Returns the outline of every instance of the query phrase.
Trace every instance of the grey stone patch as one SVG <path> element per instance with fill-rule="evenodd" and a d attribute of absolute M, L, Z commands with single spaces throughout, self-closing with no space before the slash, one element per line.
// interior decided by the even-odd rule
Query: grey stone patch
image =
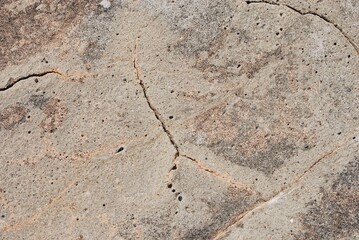
<path fill-rule="evenodd" d="M 84 63 L 93 63 L 97 60 L 101 58 L 103 51 L 103 46 L 99 46 L 97 41 L 91 41 L 93 42 L 89 42 L 86 46 L 84 52 L 82 56 L 82 59 Z"/>
<path fill-rule="evenodd" d="M 171 239 L 171 235 L 176 231 L 176 227 L 170 226 L 172 225 L 171 221 L 172 217 L 171 218 L 170 213 L 166 215 L 158 216 L 159 215 L 155 213 L 150 217 L 146 217 L 148 218 L 141 219 L 141 225 L 143 226 L 144 230 L 144 237 L 145 235 L 147 239 L 154 239 L 152 240 L 161 239 Z"/>
<path fill-rule="evenodd" d="M 259 150 L 255 150 L 251 155 L 247 155 L 241 156 L 241 151 L 240 147 L 235 148 L 234 152 L 230 152 L 226 151 L 227 146 L 216 146 L 214 151 L 219 154 L 224 155 L 226 159 L 232 162 L 241 166 L 248 167 L 264 173 L 267 175 L 271 175 L 286 162 L 284 161 L 294 156 L 297 152 L 298 147 L 297 147 L 292 143 L 286 141 L 284 138 L 283 141 L 272 145 L 269 143 L 269 148 L 263 151 Z M 270 143 L 270 138 L 266 141 Z"/>
<path fill-rule="evenodd" d="M 116 18 L 116 14 L 123 14 L 122 11 L 128 7 L 128 4 L 124 3 L 120 0 L 111 1 L 111 7 L 105 8 L 99 4 L 96 10 L 91 14 L 86 17 L 81 25 L 77 27 L 72 36 L 72 40 L 74 45 L 78 46 L 78 53 L 84 64 L 88 67 L 94 67 L 98 64 L 102 57 L 108 44 L 112 41 L 111 37 L 116 37 L 116 34 L 120 34 L 118 33 L 118 29 L 114 29 L 112 25 Z"/>
<path fill-rule="evenodd" d="M 29 99 L 29 103 L 35 107 L 36 108 L 43 109 L 44 105 L 48 102 L 49 98 L 45 97 L 43 94 L 40 94 L 36 95 L 31 95 Z"/>
<path fill-rule="evenodd" d="M 145 6 L 153 11 L 155 15 L 162 16 L 165 20 L 169 22 L 171 26 L 175 31 L 180 33 L 182 37 L 179 41 L 171 46 L 178 53 L 183 54 L 186 56 L 195 56 L 204 51 L 214 51 L 213 47 L 215 47 L 228 30 L 228 26 L 235 11 L 233 6 L 233 2 L 227 0 L 223 1 L 215 0 L 216 1 L 202 0 L 192 1 L 188 0 L 173 1 L 165 0 L 161 1 L 148 0 L 144 1 Z"/>
<path fill-rule="evenodd" d="M 122 219 L 123 221 L 120 226 L 117 236 L 119 236 L 125 239 L 137 239 L 142 237 L 140 236 L 147 236 L 144 238 L 153 240 L 158 239 L 171 239 L 171 237 L 176 228 L 171 226 L 171 215 L 173 214 L 170 210 L 166 210 L 163 212 L 150 212 L 147 217 L 139 216 L 136 214 L 128 214 Z"/>
<path fill-rule="evenodd" d="M 317 239 L 351 239 L 354 235 L 359 236 L 359 201 L 358 197 L 359 187 L 359 157 L 355 157 L 352 162 L 350 162 L 344 171 L 339 174 L 330 189 L 321 188 L 320 192 L 322 196 L 320 200 L 314 200 L 308 203 L 308 211 L 301 216 L 301 222 L 303 226 L 303 232 L 297 235 L 295 239 L 308 239 L 312 240 Z"/>
<path fill-rule="evenodd" d="M 211 209 L 212 221 L 207 224 L 203 227 L 189 230 L 186 231 L 183 239 L 197 239 L 201 240 L 212 239 L 216 233 L 218 231 L 224 227 L 224 226 L 229 225 L 235 221 L 234 217 L 238 216 L 243 213 L 250 209 L 250 206 L 253 206 L 259 199 L 258 197 L 254 197 L 250 195 L 243 191 L 230 187 L 226 193 L 225 192 L 224 197 L 222 200 L 210 202 L 207 202 L 208 208 Z"/>
<path fill-rule="evenodd" d="M 193 142 L 198 145 L 205 145 L 216 154 L 225 157 L 225 159 L 239 165 L 260 171 L 267 175 L 271 175 L 289 159 L 297 154 L 299 149 L 303 150 L 307 150 L 315 146 L 315 137 L 310 131 L 306 131 L 302 129 L 300 120 L 307 118 L 310 111 L 305 106 L 293 108 L 284 105 L 278 105 L 281 98 L 277 99 L 270 98 L 268 101 L 264 100 L 257 103 L 241 100 L 232 107 L 219 107 L 211 109 L 202 114 L 197 116 L 193 136 L 187 140 Z M 279 109 L 279 115 L 286 115 L 286 121 L 277 118 L 274 109 Z M 266 119 L 265 125 L 260 119 Z"/>

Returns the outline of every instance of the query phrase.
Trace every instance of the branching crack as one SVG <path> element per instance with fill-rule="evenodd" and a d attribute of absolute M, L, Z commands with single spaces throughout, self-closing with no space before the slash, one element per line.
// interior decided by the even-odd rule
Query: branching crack
<path fill-rule="evenodd" d="M 156 118 L 160 123 L 163 130 L 166 134 L 176 151 L 175 157 L 176 159 L 179 155 L 179 149 L 172 135 L 168 129 L 167 128 L 160 114 L 156 108 L 154 107 L 149 98 L 147 93 L 147 89 L 140 75 L 140 70 L 138 64 L 138 56 L 137 58 L 138 52 L 137 54 L 138 48 L 138 39 L 140 38 L 136 38 L 135 43 L 134 50 L 133 65 L 136 76 L 136 78 L 138 81 L 140 86 L 141 86 L 143 94 L 146 100 L 149 107 L 152 111 Z"/>
<path fill-rule="evenodd" d="M 14 78 L 10 78 L 10 79 L 4 87 L 0 88 L 0 92 L 3 92 L 13 87 L 13 86 L 21 81 L 29 79 L 35 77 L 41 77 L 45 76 L 49 74 L 55 74 L 59 75 L 63 77 L 64 75 L 58 71 L 54 70 L 45 71 L 45 72 L 29 74 L 29 75 L 23 77 L 19 77 L 15 79 Z"/>
<path fill-rule="evenodd" d="M 311 11 L 303 11 L 295 8 L 287 4 L 281 4 L 279 3 L 262 0 L 260 1 L 244 1 L 248 4 L 267 4 L 277 6 L 282 6 L 286 7 L 291 10 L 299 14 L 304 15 L 312 15 L 318 17 L 328 23 L 335 27 L 341 34 L 341 35 L 347 39 L 347 40 L 352 46 L 358 55 L 359 55 L 359 48 L 351 37 L 337 24 L 333 22 L 326 17 L 315 12 Z"/>
<path fill-rule="evenodd" d="M 227 182 L 233 187 L 240 189 L 244 189 L 252 194 L 257 193 L 253 189 L 246 185 L 242 183 L 237 182 L 231 177 L 227 174 L 224 174 L 217 171 L 209 168 L 199 161 L 194 158 L 184 154 L 180 154 L 179 148 L 172 135 L 166 126 L 158 110 L 154 107 L 149 98 L 145 84 L 141 77 L 140 69 L 138 65 L 138 37 L 135 42 L 134 50 L 133 65 L 136 77 L 142 89 L 143 94 L 146 100 L 149 107 L 157 119 L 160 123 L 163 130 L 166 134 L 172 145 L 176 151 L 173 161 L 173 166 L 167 175 L 167 179 L 168 185 L 171 185 L 172 172 L 177 170 L 177 161 L 178 157 L 184 157 L 191 160 L 197 167 L 199 169 L 208 173 L 217 178 Z"/>

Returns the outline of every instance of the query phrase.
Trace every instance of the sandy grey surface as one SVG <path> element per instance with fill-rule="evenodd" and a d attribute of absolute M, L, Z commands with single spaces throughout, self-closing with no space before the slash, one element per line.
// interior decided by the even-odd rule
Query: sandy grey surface
<path fill-rule="evenodd" d="M 348 240 L 359 239 L 359 3 L 355 0 L 279 0 L 257 1 L 227 0 L 108 0 L 98 1 L 2 0 L 0 4 L 0 239 L 78 239 L 215 239 L 252 240 L 263 239 Z"/>

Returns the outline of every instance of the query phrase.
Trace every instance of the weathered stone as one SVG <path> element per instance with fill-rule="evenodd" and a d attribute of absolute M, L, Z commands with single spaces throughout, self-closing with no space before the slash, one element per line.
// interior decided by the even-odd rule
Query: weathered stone
<path fill-rule="evenodd" d="M 358 222 L 358 207 L 359 39 L 359 5 L 353 1 L 297 1 L 287 0 L 271 1 L 197 0 L 89 1 L 8 0 L 0 2 L 0 165 L 0 239 L 359 239 Z"/>

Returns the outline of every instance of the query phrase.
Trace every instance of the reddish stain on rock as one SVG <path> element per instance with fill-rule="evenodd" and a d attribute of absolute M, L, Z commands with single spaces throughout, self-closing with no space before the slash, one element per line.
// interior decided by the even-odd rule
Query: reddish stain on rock
<path fill-rule="evenodd" d="M 0 129 L 3 128 L 7 130 L 11 129 L 16 125 L 25 121 L 26 117 L 26 115 L 29 111 L 29 110 L 19 103 L 5 107 L 3 110 L 0 110 Z"/>
<path fill-rule="evenodd" d="M 245 101 L 239 101 L 231 107 L 227 107 L 223 105 L 210 109 L 196 117 L 191 141 L 198 145 L 204 145 L 217 154 L 223 156 L 228 160 L 236 164 L 270 174 L 283 165 L 285 160 L 294 156 L 300 148 L 309 148 L 314 145 L 315 137 L 311 132 L 304 131 L 301 125 L 301 118 L 304 118 L 305 109 L 298 107 L 289 107 L 279 101 L 275 102 L 269 99 L 264 101 L 251 102 Z M 266 124 L 262 124 L 260 119 L 266 119 Z"/>
<path fill-rule="evenodd" d="M 65 33 L 74 26 L 80 23 L 84 16 L 89 14 L 92 10 L 96 9 L 98 2 L 81 0 L 58 1 L 40 0 L 34 1 L 2 1 L 0 4 L 0 43 L 1 41 L 0 50 L 0 70 L 5 68 L 9 64 L 15 64 L 22 60 L 27 58 L 45 46 L 59 37 L 57 36 Z"/>
<path fill-rule="evenodd" d="M 68 110 L 64 104 L 62 103 L 60 99 L 52 98 L 50 98 L 42 108 L 41 108 L 46 116 L 44 120 L 41 122 L 40 126 L 45 132 L 49 132 L 51 133 L 58 129 L 58 128 L 62 123 Z"/>

